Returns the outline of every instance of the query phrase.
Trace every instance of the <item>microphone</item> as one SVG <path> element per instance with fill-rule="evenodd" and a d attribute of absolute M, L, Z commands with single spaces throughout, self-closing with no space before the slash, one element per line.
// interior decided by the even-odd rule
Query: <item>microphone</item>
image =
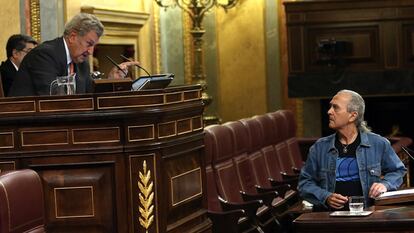
<path fill-rule="evenodd" d="M 141 69 L 151 78 L 152 78 L 152 75 L 145 69 L 141 66 L 136 64 L 134 65 Z M 120 53 L 120 57 L 126 60 L 131 62 L 132 60 L 128 58 L 121 54 Z"/>
<path fill-rule="evenodd" d="M 107 55 L 105 55 L 111 63 L 115 66 L 126 76 L 127 76 L 127 73 L 119 67 L 119 65 L 111 58 Z"/>
<path fill-rule="evenodd" d="M 402 146 L 401 145 L 401 149 L 413 160 L 414 160 L 414 157 L 409 153 L 412 152 L 410 153 L 414 152 L 414 151 L 406 147 Z"/>

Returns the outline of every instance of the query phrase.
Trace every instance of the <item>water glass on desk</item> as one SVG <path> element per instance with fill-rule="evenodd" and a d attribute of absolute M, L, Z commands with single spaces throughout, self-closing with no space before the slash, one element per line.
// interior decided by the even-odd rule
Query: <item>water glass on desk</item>
<path fill-rule="evenodd" d="M 50 95 L 72 95 L 76 93 L 76 85 L 75 80 L 76 74 L 74 73 L 66 76 L 58 76 L 55 80 L 51 82 L 50 87 Z"/>
<path fill-rule="evenodd" d="M 361 212 L 363 211 L 364 207 L 364 197 L 362 196 L 353 196 L 349 197 L 349 206 L 350 212 L 356 213 Z"/>

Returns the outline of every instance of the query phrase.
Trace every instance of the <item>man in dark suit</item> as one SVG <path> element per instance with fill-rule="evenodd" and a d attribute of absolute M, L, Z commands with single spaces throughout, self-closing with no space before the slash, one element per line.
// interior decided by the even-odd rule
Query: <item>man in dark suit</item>
<path fill-rule="evenodd" d="M 7 96 L 10 88 L 15 78 L 20 65 L 23 59 L 28 52 L 34 48 L 38 44 L 36 40 L 29 36 L 21 34 L 16 34 L 11 36 L 10 36 L 7 42 L 6 47 L 7 60 L 3 61 L 0 67 L 1 78 L 3 87 L 4 95 Z"/>
<path fill-rule="evenodd" d="M 92 82 L 88 60 L 89 56 L 93 54 L 94 48 L 103 34 L 104 28 L 101 22 L 93 15 L 85 13 L 79 13 L 70 20 L 65 26 L 65 30 L 63 36 L 50 41 L 46 41 L 31 51 L 22 62 L 16 78 L 9 92 L 9 96 L 26 96 L 49 95 L 51 83 L 59 76 L 69 75 L 70 69 L 72 62 L 76 76 L 76 94 L 88 93 L 92 91 Z M 108 78 L 123 78 L 131 65 L 139 65 L 139 62 L 125 62 L 114 68 L 108 73 Z"/>

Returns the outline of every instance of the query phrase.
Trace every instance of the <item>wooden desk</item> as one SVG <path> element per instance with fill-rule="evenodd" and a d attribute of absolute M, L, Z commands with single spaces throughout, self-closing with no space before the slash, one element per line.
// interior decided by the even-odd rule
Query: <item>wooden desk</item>
<path fill-rule="evenodd" d="M 203 108 L 200 85 L 167 88 L 163 90 L 152 90 L 136 92 L 124 92 L 54 97 L 50 96 L 9 98 L 0 99 L 0 170 L 11 170 L 25 168 L 33 168 L 41 176 L 44 189 L 47 232 L 130 233 L 143 233 L 210 232 L 211 223 L 208 219 L 203 204 L 205 200 L 205 191 L 202 160 L 204 145 L 203 123 L 202 118 Z"/>
<path fill-rule="evenodd" d="M 365 217 L 332 217 L 328 215 L 332 212 L 315 212 L 303 214 L 293 221 L 295 232 L 414 232 L 414 206 L 377 206 L 370 209 L 375 211 L 370 215 Z"/>

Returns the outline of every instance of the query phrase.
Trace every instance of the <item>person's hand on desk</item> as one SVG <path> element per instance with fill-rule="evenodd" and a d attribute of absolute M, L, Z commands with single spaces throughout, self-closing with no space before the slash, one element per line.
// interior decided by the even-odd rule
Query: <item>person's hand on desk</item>
<path fill-rule="evenodd" d="M 369 193 L 369 197 L 374 198 L 387 191 L 387 188 L 381 183 L 373 183 L 370 189 Z"/>
<path fill-rule="evenodd" d="M 118 66 L 114 66 L 109 73 L 108 76 L 109 79 L 120 79 L 125 78 L 128 72 L 128 68 L 131 66 L 141 65 L 139 64 L 141 63 L 134 61 L 129 61 L 121 63 Z"/>
<path fill-rule="evenodd" d="M 327 201 L 326 201 L 329 206 L 335 209 L 340 209 L 344 207 L 345 203 L 349 202 L 348 201 L 348 198 L 339 194 L 335 193 L 332 193 L 327 199 Z"/>

